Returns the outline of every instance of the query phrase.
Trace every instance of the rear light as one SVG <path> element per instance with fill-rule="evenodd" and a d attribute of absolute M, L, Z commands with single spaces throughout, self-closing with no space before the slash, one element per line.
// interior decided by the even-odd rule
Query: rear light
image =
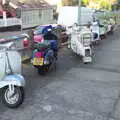
<path fill-rule="evenodd" d="M 23 41 L 23 47 L 26 48 L 29 46 L 29 41 L 26 37 Z"/>

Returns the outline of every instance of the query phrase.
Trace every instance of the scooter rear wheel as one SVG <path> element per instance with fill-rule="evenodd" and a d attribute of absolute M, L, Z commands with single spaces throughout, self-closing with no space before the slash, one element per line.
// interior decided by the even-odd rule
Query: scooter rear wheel
<path fill-rule="evenodd" d="M 15 91 L 12 95 L 10 92 L 9 87 L 5 87 L 2 92 L 2 101 L 4 105 L 10 108 L 16 108 L 20 106 L 23 102 L 24 98 L 24 92 L 23 87 L 15 87 L 14 90 Z"/>
<path fill-rule="evenodd" d="M 38 74 L 41 75 L 46 75 L 44 74 L 48 71 L 48 67 L 47 66 L 43 66 L 43 67 L 38 68 Z"/>

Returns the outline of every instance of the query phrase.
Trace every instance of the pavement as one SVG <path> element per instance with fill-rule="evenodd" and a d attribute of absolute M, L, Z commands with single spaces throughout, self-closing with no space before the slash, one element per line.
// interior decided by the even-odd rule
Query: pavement
<path fill-rule="evenodd" d="M 93 64 L 83 64 L 78 56 L 74 56 L 70 50 L 64 47 L 60 50 L 59 57 L 58 61 L 55 67 L 48 73 L 44 76 L 39 76 L 36 70 L 32 65 L 28 64 L 23 64 L 23 74 L 27 82 L 25 89 L 26 93 L 25 100 L 23 104 L 19 108 L 15 109 L 9 109 L 0 104 L 0 120 L 120 120 L 120 53 L 120 35 L 119 33 L 120 29 L 117 29 L 113 36 L 109 36 L 99 44 L 96 48 Z"/>

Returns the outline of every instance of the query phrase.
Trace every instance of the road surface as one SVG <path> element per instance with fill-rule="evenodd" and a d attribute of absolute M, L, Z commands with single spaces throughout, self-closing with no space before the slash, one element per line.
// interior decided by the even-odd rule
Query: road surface
<path fill-rule="evenodd" d="M 100 45 L 96 49 L 94 60 L 93 64 L 89 64 L 85 65 L 80 61 L 79 57 L 74 56 L 71 51 L 66 48 L 61 49 L 59 55 L 59 59 L 56 67 L 45 76 L 39 76 L 35 68 L 28 64 L 23 64 L 23 74 L 26 79 L 27 83 L 25 90 L 26 94 L 25 100 L 21 107 L 14 109 L 9 109 L 0 104 L 0 120 L 120 120 L 120 35 L 119 33 L 120 29 L 118 29 L 113 36 L 108 36 L 105 40 L 101 41 Z"/>

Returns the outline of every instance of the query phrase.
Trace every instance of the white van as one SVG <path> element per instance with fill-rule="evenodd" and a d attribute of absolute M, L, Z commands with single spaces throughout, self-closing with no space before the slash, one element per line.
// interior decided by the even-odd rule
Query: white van
<path fill-rule="evenodd" d="M 59 14 L 58 18 L 58 22 L 56 23 L 67 26 L 71 26 L 75 23 L 79 23 L 77 24 L 82 25 L 89 23 L 88 22 L 92 21 L 93 15 L 93 13 L 96 11 L 89 8 L 84 7 L 72 6 L 65 6 L 61 8 Z"/>

